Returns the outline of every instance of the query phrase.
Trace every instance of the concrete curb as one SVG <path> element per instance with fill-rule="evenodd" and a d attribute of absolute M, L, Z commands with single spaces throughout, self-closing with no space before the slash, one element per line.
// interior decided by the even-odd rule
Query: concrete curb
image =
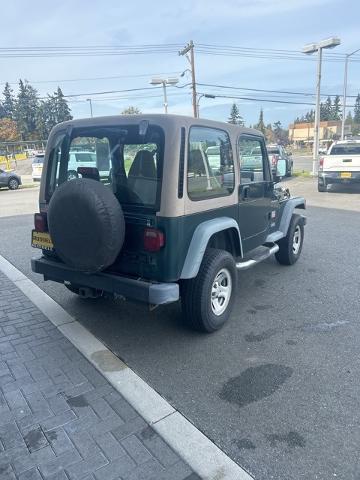
<path fill-rule="evenodd" d="M 64 309 L 8 261 L 0 255 L 0 269 L 29 299 L 98 370 L 109 382 L 138 412 L 174 450 L 204 480 L 254 480 L 251 476 L 231 459 L 180 413 L 176 410 L 161 396 L 78 322 L 73 319 Z"/>

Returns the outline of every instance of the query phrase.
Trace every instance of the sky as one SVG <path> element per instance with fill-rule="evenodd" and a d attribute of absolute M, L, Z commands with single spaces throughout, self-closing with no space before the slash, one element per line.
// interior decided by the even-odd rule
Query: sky
<path fill-rule="evenodd" d="M 187 0 L 179 2 L 160 0 L 114 1 L 64 0 L 60 2 L 14 0 L 1 4 L 1 48 L 30 47 L 48 47 L 123 46 L 177 44 L 185 46 L 191 38 L 195 45 L 196 81 L 202 83 L 255 89 L 315 93 L 316 63 L 315 58 L 299 54 L 296 60 L 284 58 L 257 58 L 251 54 L 245 55 L 209 55 L 201 51 L 200 44 L 223 45 L 237 47 L 300 51 L 305 44 L 333 36 L 341 38 L 341 44 L 332 53 L 345 54 L 360 48 L 359 22 L 360 4 L 358 0 L 344 0 L 341 4 L 336 0 Z M 90 116 L 89 102 L 85 98 L 91 98 L 94 116 L 118 114 L 130 105 L 136 106 L 144 113 L 163 113 L 163 101 L 161 89 L 150 86 L 151 77 L 179 77 L 178 86 L 167 87 L 169 113 L 192 115 L 191 94 L 189 87 L 189 73 L 179 76 L 189 65 L 186 58 L 177 54 L 177 47 L 171 47 L 171 51 L 142 55 L 124 55 L 21 58 L 0 58 L 0 91 L 7 80 L 15 90 L 19 78 L 26 79 L 36 87 L 40 97 L 53 92 L 59 84 L 65 95 L 86 94 L 69 98 L 74 118 Z M 261 107 L 264 112 L 265 124 L 281 121 L 285 127 L 312 107 L 308 105 L 299 105 L 264 102 L 269 99 L 314 103 L 314 96 L 307 97 L 198 86 L 199 93 L 224 94 L 230 98 L 200 98 L 200 113 L 201 117 L 227 121 L 231 105 L 235 101 L 247 125 L 257 122 Z M 322 73 L 322 94 L 343 94 L 344 61 L 334 62 L 324 59 Z M 349 62 L 348 83 L 348 95 L 356 95 L 360 90 L 360 53 Z M 95 92 L 133 89 L 138 88 L 147 90 L 100 95 Z M 230 95 L 254 97 L 255 101 L 235 99 Z M 355 99 L 349 98 L 347 104 L 352 105 Z"/>

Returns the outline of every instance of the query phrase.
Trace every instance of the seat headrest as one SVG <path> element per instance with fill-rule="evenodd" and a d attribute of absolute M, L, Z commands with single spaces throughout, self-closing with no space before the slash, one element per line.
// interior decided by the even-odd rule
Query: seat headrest
<path fill-rule="evenodd" d="M 156 178 L 156 170 L 153 153 L 147 150 L 139 150 L 136 154 L 129 171 L 129 177 L 137 177 L 142 176 L 140 177 Z"/>

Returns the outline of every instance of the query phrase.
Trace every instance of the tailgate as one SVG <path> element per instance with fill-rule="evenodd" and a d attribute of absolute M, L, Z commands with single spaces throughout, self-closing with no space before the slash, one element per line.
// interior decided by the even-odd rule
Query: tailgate
<path fill-rule="evenodd" d="M 348 155 L 325 155 L 323 165 L 323 170 L 332 171 L 360 171 L 360 155 Z"/>

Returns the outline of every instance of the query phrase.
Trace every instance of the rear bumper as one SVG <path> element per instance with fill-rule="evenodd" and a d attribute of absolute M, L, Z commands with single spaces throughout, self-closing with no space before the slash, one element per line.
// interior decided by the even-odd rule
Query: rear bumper
<path fill-rule="evenodd" d="M 318 176 L 319 183 L 322 185 L 329 184 L 334 184 L 336 183 L 341 184 L 360 183 L 360 171 L 352 171 L 351 174 L 351 178 L 342 178 L 341 175 L 342 171 L 329 172 L 325 172 L 319 171 Z"/>
<path fill-rule="evenodd" d="M 32 258 L 31 265 L 33 271 L 43 275 L 45 280 L 49 280 L 61 283 L 68 282 L 82 287 L 86 287 L 122 296 L 129 299 L 156 305 L 164 304 L 174 302 L 179 299 L 179 285 L 176 283 L 153 283 L 122 276 L 101 272 L 94 274 L 86 274 L 73 269 L 57 261 L 43 257 L 39 258 Z"/>

